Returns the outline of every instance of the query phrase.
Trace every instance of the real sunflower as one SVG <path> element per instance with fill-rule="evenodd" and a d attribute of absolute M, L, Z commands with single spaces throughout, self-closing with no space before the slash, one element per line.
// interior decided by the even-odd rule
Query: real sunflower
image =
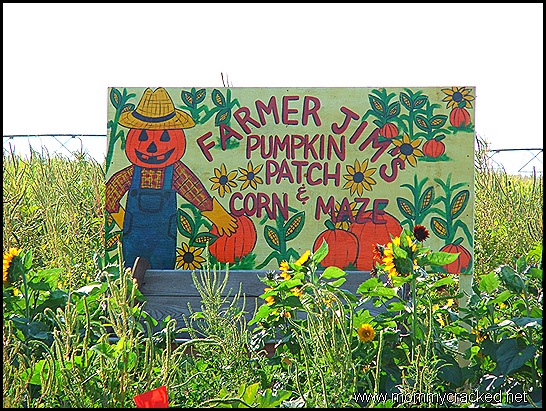
<path fill-rule="evenodd" d="M 372 185 L 376 185 L 376 181 L 371 176 L 376 172 L 377 168 L 372 168 L 368 169 L 368 158 L 361 163 L 357 160 L 355 160 L 354 166 L 349 165 L 345 166 L 349 174 L 344 175 L 344 179 L 348 180 L 342 188 L 349 188 L 352 195 L 356 193 L 360 196 L 363 194 L 364 190 L 371 191 L 373 190 Z"/>
<path fill-rule="evenodd" d="M 359 337 L 362 342 L 368 342 L 373 340 L 375 336 L 375 331 L 372 325 L 370 324 L 363 324 L 358 328 L 357 332 Z"/>
<path fill-rule="evenodd" d="M 289 280 L 291 279 L 291 275 L 285 271 L 282 271 L 280 274 L 281 277 L 285 280 Z"/>
<path fill-rule="evenodd" d="M 8 249 L 8 250 L 3 256 L 3 283 L 5 283 L 9 281 L 9 270 L 13 260 L 15 257 L 19 256 L 22 250 L 18 248 L 12 247 Z"/>
<path fill-rule="evenodd" d="M 222 197 L 227 193 L 231 193 L 231 188 L 238 185 L 233 181 L 237 175 L 237 171 L 232 171 L 228 174 L 225 164 L 222 163 L 220 168 L 215 168 L 214 171 L 215 176 L 208 179 L 213 183 L 211 190 L 218 190 L 218 194 Z"/>
<path fill-rule="evenodd" d="M 389 242 L 385 248 L 384 247 L 383 254 L 384 256 L 382 260 L 385 265 L 385 269 L 388 273 L 389 277 L 396 276 L 398 275 L 394 261 L 394 257 L 392 249 L 392 242 Z"/>
<path fill-rule="evenodd" d="M 295 296 L 299 298 L 301 297 L 303 293 L 301 289 L 299 287 L 295 287 L 291 289 L 290 288 L 291 293 Z"/>
<path fill-rule="evenodd" d="M 202 263 L 205 262 L 205 258 L 201 257 L 204 249 L 200 247 L 194 247 L 187 244 L 183 243 L 181 248 L 177 248 L 176 265 L 176 269 L 193 270 L 202 268 Z"/>
<path fill-rule="evenodd" d="M 280 270 L 284 271 L 288 271 L 290 268 L 289 264 L 288 263 L 288 262 L 283 260 L 283 262 L 282 260 L 279 266 Z"/>
<path fill-rule="evenodd" d="M 302 266 L 308 260 L 310 256 L 310 250 L 307 250 L 294 264 L 298 266 Z"/>
<path fill-rule="evenodd" d="M 428 238 L 429 237 L 429 233 L 427 229 L 422 225 L 416 225 L 413 229 L 413 233 L 416 240 L 420 242 L 422 242 Z"/>

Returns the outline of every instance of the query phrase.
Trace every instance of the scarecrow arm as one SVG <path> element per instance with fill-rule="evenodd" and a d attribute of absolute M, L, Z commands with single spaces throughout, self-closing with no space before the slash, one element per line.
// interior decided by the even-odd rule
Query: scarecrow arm
<path fill-rule="evenodd" d="M 202 211 L 202 215 L 209 219 L 217 228 L 220 236 L 225 235 L 231 236 L 235 231 L 237 227 L 236 219 L 226 211 L 220 203 L 214 197 L 212 210 L 208 211 Z"/>

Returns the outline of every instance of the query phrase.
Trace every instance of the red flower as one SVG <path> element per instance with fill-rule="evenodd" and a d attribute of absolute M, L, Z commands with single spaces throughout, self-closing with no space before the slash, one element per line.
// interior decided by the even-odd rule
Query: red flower
<path fill-rule="evenodd" d="M 166 386 L 163 386 L 136 396 L 134 398 L 135 403 L 137 408 L 168 408 L 168 398 Z"/>
<path fill-rule="evenodd" d="M 421 242 L 428 238 L 429 237 L 429 233 L 427 229 L 424 226 L 420 225 L 416 225 L 413 230 L 413 233 L 416 239 L 416 240 Z"/>
<path fill-rule="evenodd" d="M 383 245 L 379 244 L 372 244 L 373 258 L 374 259 L 380 261 L 384 256 L 384 252 L 383 252 L 385 247 Z"/>

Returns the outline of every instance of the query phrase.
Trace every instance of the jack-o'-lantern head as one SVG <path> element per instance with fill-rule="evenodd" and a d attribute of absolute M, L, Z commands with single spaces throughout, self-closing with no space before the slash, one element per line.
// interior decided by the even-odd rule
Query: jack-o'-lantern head
<path fill-rule="evenodd" d="M 163 130 L 157 130 L 131 129 L 127 136 L 125 150 L 127 157 L 132 164 L 147 168 L 163 168 L 172 164 L 181 158 L 185 152 L 186 144 L 186 139 L 183 129 Z"/>
<path fill-rule="evenodd" d="M 172 164 L 181 158 L 185 152 L 186 144 L 185 134 L 183 129 L 193 127 L 195 123 L 190 115 L 181 110 L 175 108 L 170 96 L 164 88 L 159 88 L 153 91 L 148 87 L 143 94 L 139 103 L 135 110 L 127 110 L 120 115 L 119 124 L 130 129 L 127 135 L 125 150 L 127 157 L 133 164 L 147 168 L 163 168 Z"/>

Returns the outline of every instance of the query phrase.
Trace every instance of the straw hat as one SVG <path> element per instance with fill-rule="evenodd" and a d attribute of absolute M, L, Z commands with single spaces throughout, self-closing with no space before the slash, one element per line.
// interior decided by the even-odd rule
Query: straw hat
<path fill-rule="evenodd" d="M 148 87 L 144 92 L 139 103 L 135 110 L 123 112 L 120 116 L 119 120 L 119 124 L 125 127 L 135 129 L 159 130 L 176 129 L 181 129 L 193 127 L 195 123 L 191 116 L 185 112 L 175 108 L 172 100 L 167 92 L 164 88 L 157 88 L 154 92 Z"/>

